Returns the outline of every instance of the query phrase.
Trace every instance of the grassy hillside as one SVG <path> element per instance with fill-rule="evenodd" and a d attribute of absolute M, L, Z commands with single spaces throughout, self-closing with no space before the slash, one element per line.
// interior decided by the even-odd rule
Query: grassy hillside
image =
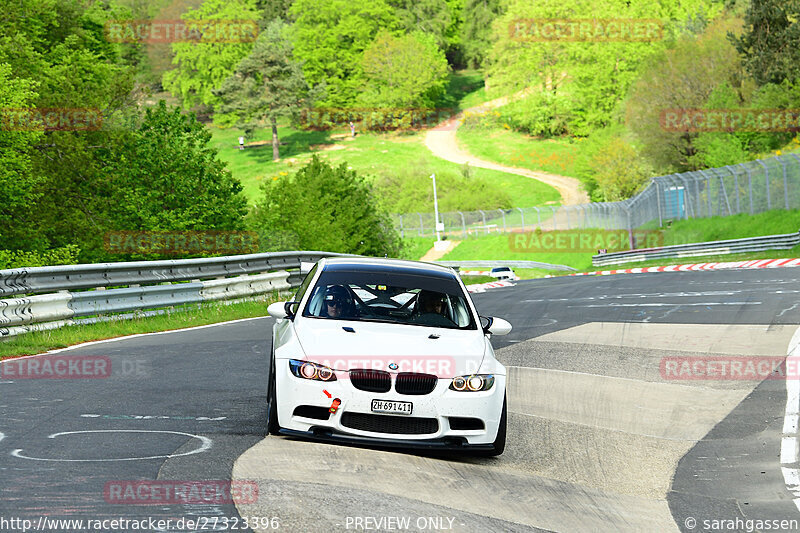
<path fill-rule="evenodd" d="M 271 135 L 270 130 L 258 130 L 252 143 L 244 151 L 238 148 L 239 130 L 212 128 L 213 142 L 219 152 L 220 158 L 227 163 L 234 176 L 242 182 L 245 193 L 251 203 L 255 202 L 262 181 L 272 179 L 279 179 L 306 163 L 315 153 L 334 164 L 346 163 L 360 173 L 373 176 L 392 175 L 410 167 L 419 167 L 425 172 L 461 174 L 462 166 L 433 157 L 424 145 L 423 133 L 359 134 L 354 139 L 344 132 L 309 132 L 295 130 L 289 127 L 283 127 L 279 130 L 282 158 L 277 162 L 272 162 Z M 507 193 L 513 199 L 513 203 L 525 206 L 541 205 L 548 202 L 556 202 L 561 198 L 554 188 L 532 179 L 496 171 L 475 168 L 471 170 L 474 176 Z M 426 203 L 413 210 L 429 210 L 431 206 Z M 398 195 L 406 194 L 404 190 L 397 190 Z M 448 198 L 444 197 L 439 200 L 446 203 Z"/>
<path fill-rule="evenodd" d="M 568 139 L 539 139 L 509 129 L 497 128 L 472 127 L 464 126 L 457 131 L 457 140 L 461 146 L 477 157 L 501 164 L 537 171 L 544 171 L 556 174 L 576 177 L 576 172 L 574 167 L 581 141 Z"/>
<path fill-rule="evenodd" d="M 255 203 L 262 182 L 285 176 L 302 166 L 315 154 L 335 164 L 344 163 L 375 181 L 402 178 L 402 186 L 383 187 L 381 200 L 391 212 L 429 211 L 432 198 L 427 180 L 405 178 L 410 174 L 426 177 L 432 173 L 442 176 L 459 176 L 464 173 L 461 166 L 433 157 L 424 144 L 425 131 L 405 131 L 382 134 L 358 131 L 354 139 L 346 127 L 329 131 L 304 131 L 284 125 L 279 127 L 281 160 L 272 162 L 271 129 L 261 129 L 245 140 L 246 150 L 239 150 L 238 137 L 243 133 L 237 128 L 223 129 L 211 126 L 213 144 L 235 177 L 241 181 L 249 203 Z M 470 169 L 471 181 L 484 185 L 469 192 L 470 187 L 443 187 L 440 191 L 440 207 L 444 210 L 493 208 L 504 205 L 528 206 L 557 203 L 561 197 L 554 188 L 531 179 L 486 169 Z M 440 104 L 443 115 L 487 101 L 482 73 L 475 71 L 452 72 L 447 93 Z M 480 196 L 469 199 L 465 195 Z"/>
<path fill-rule="evenodd" d="M 693 242 L 701 242 L 797 232 L 800 228 L 800 210 L 785 211 L 775 210 L 754 215 L 741 215 L 677 221 L 668 228 L 663 228 L 663 241 L 665 245 Z M 582 270 L 593 270 L 591 263 L 592 253 L 567 252 L 555 253 L 525 253 L 512 251 L 511 240 L 514 234 L 491 234 L 465 240 L 441 259 L 446 260 L 528 260 L 567 265 Z M 800 257 L 800 245 L 791 250 L 784 250 L 725 256 L 650 261 L 642 264 L 626 264 L 624 268 L 697 262 L 722 261 L 732 261 L 761 258 Z M 656 227 L 645 228 L 652 230 Z"/>

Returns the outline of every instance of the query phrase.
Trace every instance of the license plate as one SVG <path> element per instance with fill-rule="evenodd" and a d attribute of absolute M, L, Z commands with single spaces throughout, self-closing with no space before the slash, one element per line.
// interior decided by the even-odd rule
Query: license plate
<path fill-rule="evenodd" d="M 412 402 L 393 401 L 379 400 L 375 399 L 372 400 L 371 409 L 374 412 L 409 415 L 412 414 L 413 405 Z"/>

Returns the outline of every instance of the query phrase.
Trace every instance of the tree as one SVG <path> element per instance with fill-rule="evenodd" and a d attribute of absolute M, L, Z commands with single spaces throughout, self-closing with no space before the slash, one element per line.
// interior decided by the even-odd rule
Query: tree
<path fill-rule="evenodd" d="M 747 70 L 759 85 L 770 83 L 779 84 L 785 80 L 794 81 L 800 78 L 800 0 L 754 0 L 749 3 L 744 19 L 745 29 L 740 37 L 729 33 L 729 38 L 743 58 Z"/>
<path fill-rule="evenodd" d="M 644 67 L 640 77 L 633 86 L 626 105 L 626 122 L 642 144 L 642 153 L 659 172 L 667 173 L 672 171 L 692 169 L 697 147 L 695 143 L 699 133 L 669 131 L 661 125 L 661 113 L 667 111 L 702 109 L 717 86 L 727 82 L 736 92 L 739 105 L 747 100 L 748 94 L 752 89 L 747 86 L 746 78 L 736 51 L 727 38 L 727 33 L 736 29 L 740 23 L 735 20 L 719 20 L 709 26 L 701 36 L 684 36 L 677 41 L 672 49 L 666 50 L 650 59 Z"/>
<path fill-rule="evenodd" d="M 179 108 L 169 108 L 163 100 L 155 107 L 147 110 L 141 123 L 122 146 L 102 151 L 100 155 L 109 178 L 106 200 L 112 208 L 108 212 L 108 224 L 114 230 L 172 230 L 199 229 L 236 230 L 243 228 L 243 217 L 246 212 L 246 200 L 241 193 L 242 187 L 217 157 L 216 149 L 211 147 L 211 132 L 193 116 L 182 115 Z"/>
<path fill-rule="evenodd" d="M 395 8 L 401 27 L 405 33 L 420 32 L 430 35 L 441 50 L 446 50 L 448 45 L 448 31 L 451 25 L 451 9 L 446 0 L 388 0 L 389 4 Z"/>
<path fill-rule="evenodd" d="M 690 14 L 698 9 L 704 9 L 713 16 L 718 9 L 711 0 L 683 0 L 672 2 L 620 2 L 612 0 L 576 0 L 570 3 L 559 0 L 542 0 L 535 2 L 524 0 L 510 0 L 504 13 L 495 20 L 493 27 L 494 43 L 489 54 L 487 70 L 489 84 L 506 92 L 514 92 L 527 89 L 550 94 L 540 100 L 560 106 L 547 114 L 565 116 L 568 134 L 586 135 L 593 129 L 608 126 L 615 118 L 614 113 L 637 77 L 642 64 L 666 48 L 668 41 L 681 24 Z M 617 41 L 595 38 L 591 32 L 585 40 L 556 39 L 546 40 L 543 33 L 532 39 L 529 21 L 589 19 L 589 14 L 602 14 L 602 19 L 632 20 L 647 19 L 665 20 L 662 40 L 660 33 L 643 34 L 645 41 Z"/>
<path fill-rule="evenodd" d="M 503 11 L 503 0 L 465 0 L 463 17 L 464 21 L 461 30 L 460 40 L 465 62 L 469 68 L 479 68 L 483 66 L 486 54 L 492 47 L 492 25 L 494 21 Z"/>
<path fill-rule="evenodd" d="M 163 74 L 163 86 L 173 94 L 181 98 L 185 108 L 191 108 L 198 105 L 213 106 L 219 102 L 213 92 L 231 75 L 238 64 L 252 50 L 255 36 L 243 35 L 230 42 L 213 42 L 213 38 L 205 42 L 178 42 L 171 44 L 174 55 L 172 62 L 176 68 Z M 252 21 L 257 24 L 260 16 L 255 6 L 255 0 L 205 0 L 199 9 L 187 12 L 182 16 L 183 20 Z"/>
<path fill-rule="evenodd" d="M 364 72 L 368 80 L 367 88 L 361 100 L 376 106 L 391 107 L 409 107 L 432 108 L 444 91 L 448 80 L 449 67 L 444 55 L 437 46 L 432 37 L 418 32 L 400 37 L 396 37 L 387 32 L 381 32 L 370 46 L 365 50 L 362 62 Z"/>
<path fill-rule="evenodd" d="M 290 9 L 290 14 L 295 21 L 293 27 L 294 57 L 303 64 L 303 70 L 307 80 L 313 86 L 326 83 L 326 97 L 318 104 L 328 107 L 346 107 L 354 103 L 362 88 L 365 81 L 361 60 L 364 50 L 373 42 L 380 29 L 399 34 L 400 25 L 397 14 L 385 0 L 330 0 L 322 3 L 317 0 L 296 0 Z"/>
<path fill-rule="evenodd" d="M 41 138 L 41 132 L 33 131 L 16 131 L 12 123 L 13 117 L 7 114 L 9 110 L 24 109 L 36 98 L 35 85 L 31 80 L 12 78 L 10 65 L 0 63 L 0 188 L 2 195 L 0 208 L 0 248 L 17 249 L 27 249 L 36 248 L 35 241 L 36 230 L 35 203 L 41 195 L 39 188 L 42 179 L 33 173 L 30 154 L 32 146 Z"/>
<path fill-rule="evenodd" d="M 292 58 L 292 44 L 287 32 L 288 26 L 279 19 L 270 23 L 264 32 L 260 34 L 251 53 L 239 63 L 234 72 L 215 93 L 220 99 L 217 111 L 237 119 L 239 127 L 244 128 L 246 132 L 252 132 L 263 119 L 272 125 L 273 161 L 280 158 L 277 123 L 278 119 L 284 117 L 297 117 L 302 107 L 310 104 L 321 94 L 321 90 L 311 90 L 306 81 L 300 64 Z"/>
<path fill-rule="evenodd" d="M 335 168 L 315 155 L 308 164 L 290 176 L 266 183 L 262 187 L 262 197 L 249 216 L 249 226 L 259 234 L 264 251 L 285 249 L 306 250 L 316 250 L 377 256 L 397 256 L 401 246 L 399 237 L 386 214 L 379 209 L 368 185 L 354 171 L 348 170 L 345 163 Z M 276 233 L 281 237 L 277 241 L 271 236 Z"/>
<path fill-rule="evenodd" d="M 635 148 L 623 139 L 619 137 L 614 137 L 607 143 L 591 159 L 589 164 L 594 173 L 594 179 L 597 185 L 597 190 L 600 201 L 610 202 L 623 200 L 632 197 L 647 181 L 649 177 L 649 169 L 643 166 Z"/>

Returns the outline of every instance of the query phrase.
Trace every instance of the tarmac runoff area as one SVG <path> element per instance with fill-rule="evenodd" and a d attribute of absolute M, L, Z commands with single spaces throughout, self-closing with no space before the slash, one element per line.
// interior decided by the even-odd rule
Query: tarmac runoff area
<path fill-rule="evenodd" d="M 498 358 L 509 367 L 509 438 L 505 453 L 498 458 L 444 458 L 317 443 L 269 436 L 238 457 L 233 470 L 233 480 L 256 480 L 260 486 L 257 503 L 237 506 L 241 516 L 280 516 L 282 527 L 305 530 L 512 531 L 678 531 L 665 498 L 680 457 L 734 409 L 762 379 L 665 379 L 662 360 L 685 358 L 723 359 L 747 356 L 784 357 L 796 326 L 636 323 L 587 323 L 498 349 Z"/>

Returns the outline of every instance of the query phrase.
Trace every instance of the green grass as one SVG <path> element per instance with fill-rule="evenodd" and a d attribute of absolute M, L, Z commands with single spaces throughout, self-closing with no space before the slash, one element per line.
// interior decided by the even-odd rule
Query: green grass
<path fill-rule="evenodd" d="M 587 272 L 609 270 L 621 270 L 635 268 L 643 268 L 657 266 L 668 266 L 672 265 L 723 262 L 749 261 L 767 259 L 797 258 L 800 257 L 800 244 L 792 249 L 784 250 L 775 250 L 759 252 L 710 256 L 703 256 L 661 259 L 602 266 L 603 267 L 593 267 L 580 270 L 583 272 Z"/>
<path fill-rule="evenodd" d="M 532 137 L 509 129 L 464 126 L 457 131 L 457 139 L 461 146 L 477 157 L 501 164 L 537 171 L 543 171 L 566 176 L 576 177 L 575 164 L 580 147 L 580 141 L 568 139 L 544 139 Z"/>
<path fill-rule="evenodd" d="M 800 210 L 773 210 L 753 215 L 741 214 L 725 217 L 698 218 L 674 221 L 669 228 L 663 228 L 664 236 L 664 245 L 714 241 L 780 234 L 794 233 L 800 231 Z M 657 222 L 644 226 L 644 229 L 657 229 Z"/>
<path fill-rule="evenodd" d="M 441 258 L 448 261 L 467 260 L 516 260 L 533 261 L 570 266 L 577 269 L 591 268 L 591 253 L 571 253 L 567 252 L 553 253 L 531 253 L 514 251 L 510 239 L 519 234 L 510 233 L 508 234 L 492 234 L 468 239 L 463 241 L 450 252 Z"/>
<path fill-rule="evenodd" d="M 496 278 L 490 276 L 478 275 L 465 275 L 461 277 L 464 284 L 467 285 L 471 285 L 487 283 L 496 281 Z"/>
<path fill-rule="evenodd" d="M 278 297 L 274 296 L 267 300 L 261 301 L 249 301 L 230 304 L 216 303 L 199 306 L 187 306 L 178 312 L 154 316 L 81 325 L 67 326 L 58 329 L 46 331 L 37 331 L 13 337 L 6 341 L 0 342 L 0 359 L 17 356 L 35 354 L 80 343 L 129 335 L 178 329 L 244 318 L 267 316 L 266 307 L 273 301 L 278 301 Z"/>
<path fill-rule="evenodd" d="M 433 246 L 435 239 L 434 237 L 407 237 L 403 239 L 403 247 L 399 259 L 420 260 Z"/>
<path fill-rule="evenodd" d="M 272 162 L 271 144 L 239 150 L 238 145 L 239 130 L 212 128 L 213 144 L 219 151 L 220 158 L 242 183 L 249 203 L 253 205 L 258 197 L 260 185 L 264 180 L 279 179 L 303 165 L 316 153 L 333 164 L 346 163 L 362 175 L 392 174 L 399 168 L 405 168 L 423 162 L 428 170 L 438 173 L 460 173 L 462 166 L 433 157 L 425 146 L 423 133 L 365 134 L 358 133 L 354 139 L 343 131 L 319 132 L 305 132 L 282 126 L 279 130 L 282 155 L 280 162 Z M 557 201 L 560 197 L 555 189 L 538 181 L 515 175 L 491 170 L 474 168 L 473 172 L 475 177 L 487 180 L 491 185 L 507 191 L 516 204 L 523 206 L 532 206 Z M 249 142 L 271 140 L 271 130 L 258 130 Z M 419 205 L 418 210 L 430 210 L 430 205 Z"/>
<path fill-rule="evenodd" d="M 485 90 L 484 76 L 480 72 L 472 70 L 463 70 L 450 73 L 447 93 L 444 97 L 440 107 L 449 107 L 461 109 L 465 109 L 477 106 L 491 99 L 487 94 Z"/>
<path fill-rule="evenodd" d="M 530 253 L 514 251 L 511 240 L 516 234 L 494 234 L 477 235 L 463 241 L 453 250 L 444 256 L 441 260 L 529 260 L 570 266 L 584 272 L 601 269 L 606 270 L 703 262 L 723 262 L 760 259 L 800 257 L 800 246 L 792 249 L 708 257 L 704 256 L 657 260 L 602 267 L 593 267 L 591 261 L 592 253 L 567 252 L 551 253 Z M 664 228 L 663 239 L 664 245 L 694 242 L 701 242 L 797 232 L 800 228 L 800 210 L 785 211 L 778 210 L 752 215 L 741 215 L 676 221 L 668 228 Z M 640 229 L 655 230 L 657 225 L 651 224 Z"/>

